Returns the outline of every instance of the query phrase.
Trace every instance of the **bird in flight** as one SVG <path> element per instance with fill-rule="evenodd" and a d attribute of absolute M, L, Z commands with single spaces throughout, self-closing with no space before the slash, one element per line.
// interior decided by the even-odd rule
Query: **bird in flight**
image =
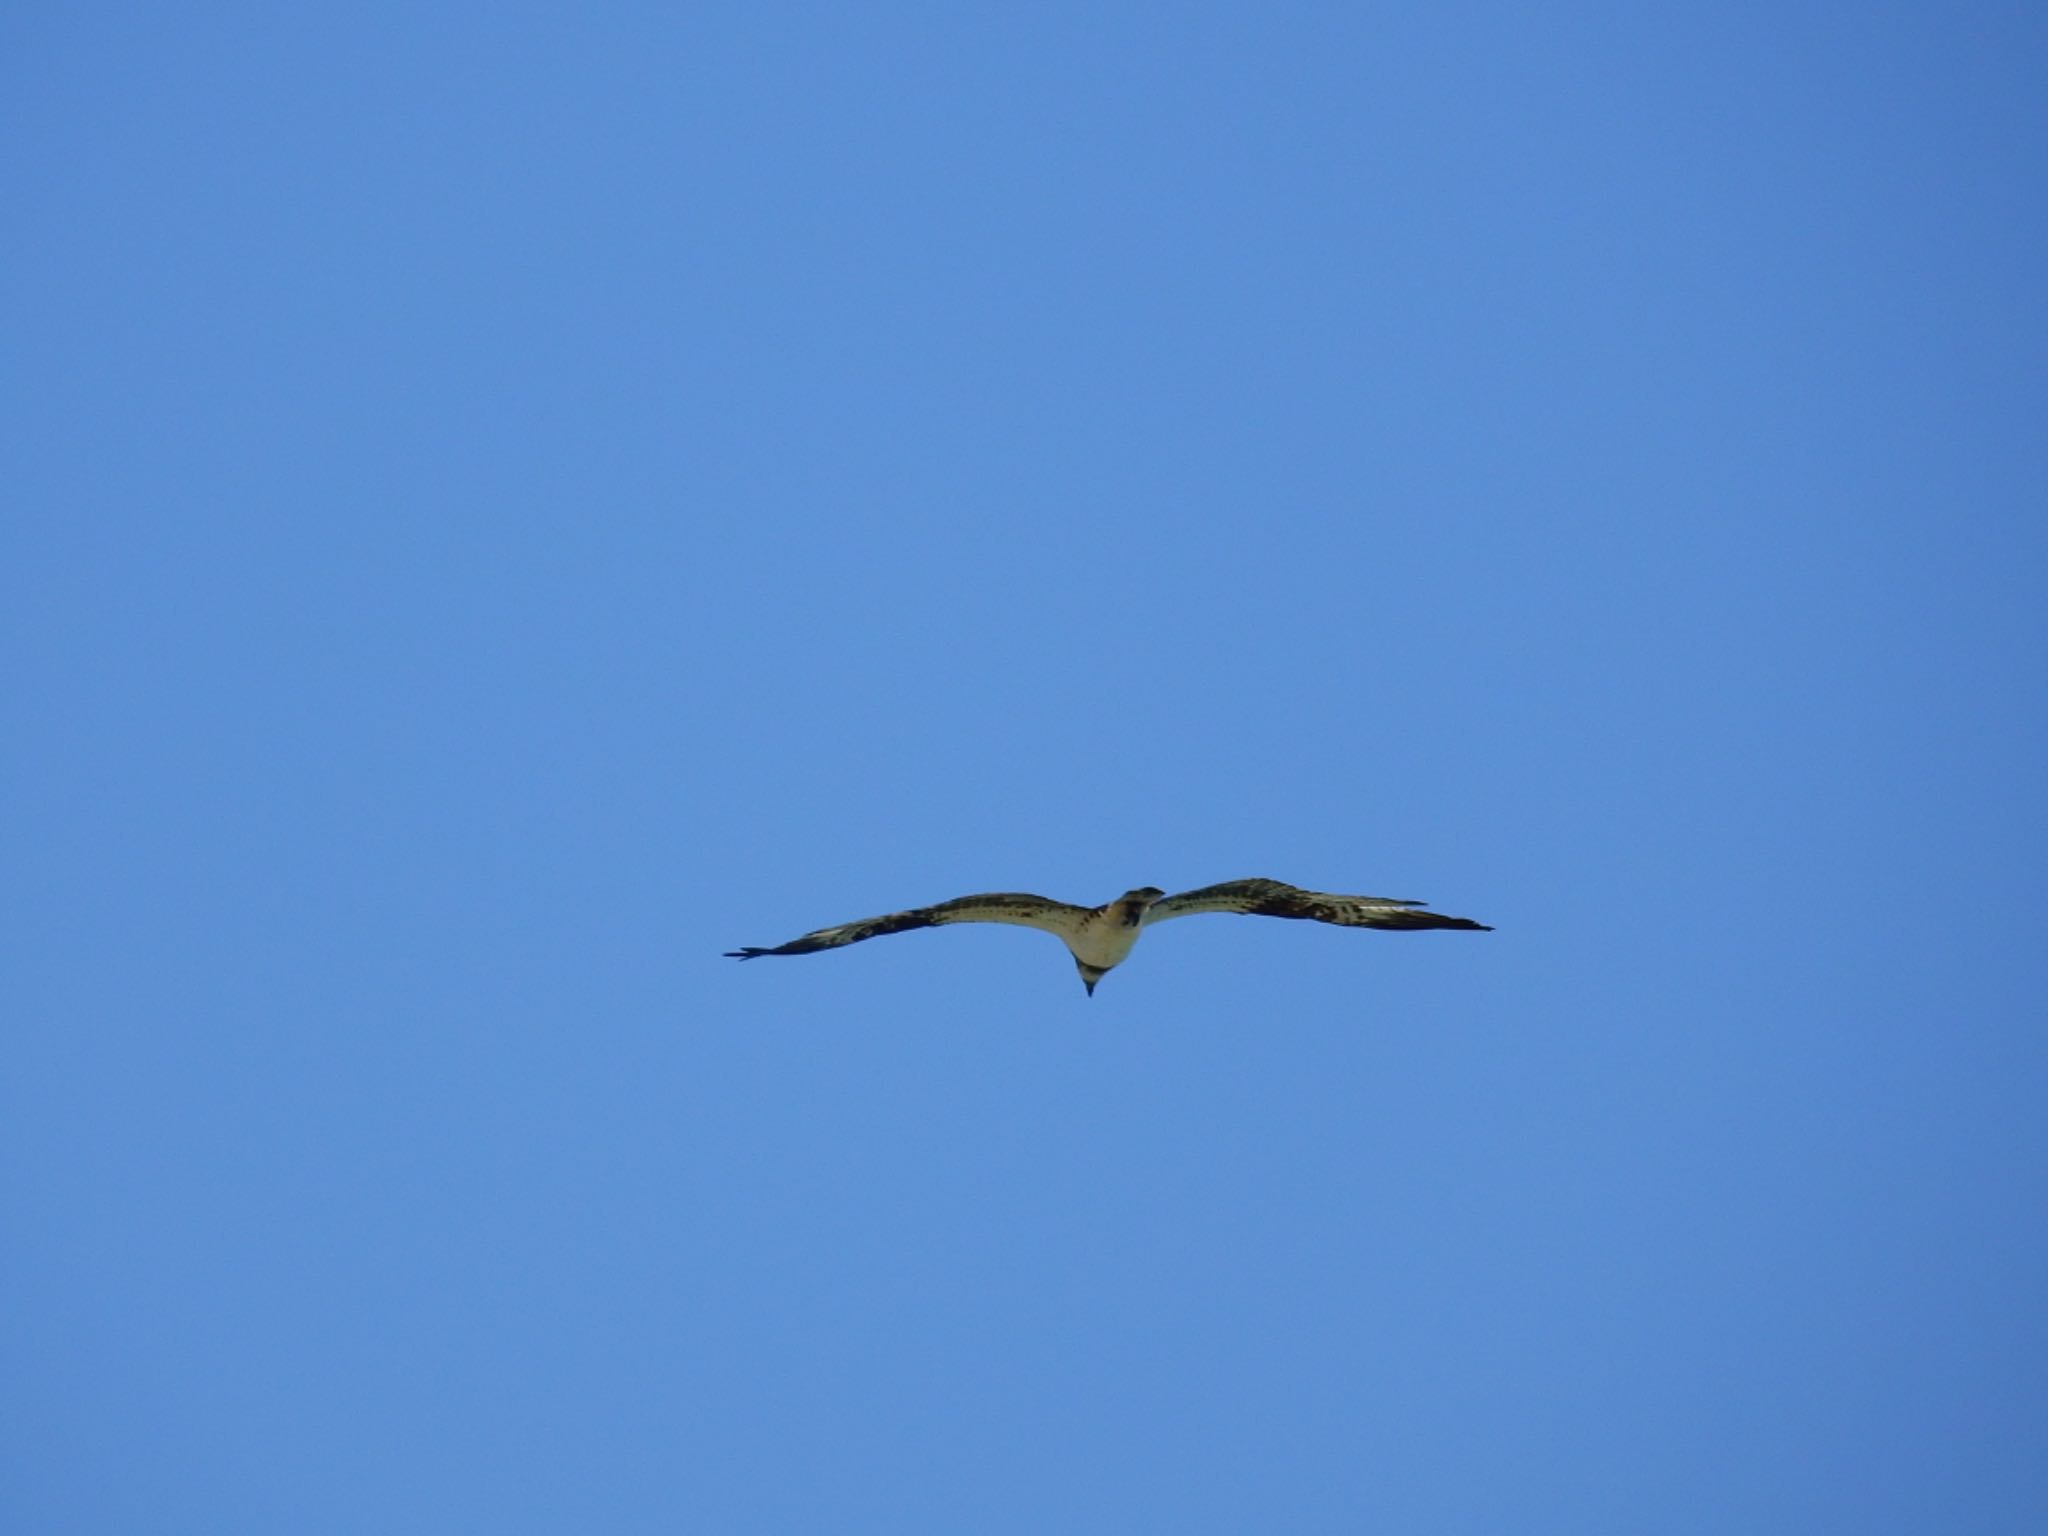
<path fill-rule="evenodd" d="M 1170 896 L 1155 886 L 1134 889 L 1099 907 L 1087 908 L 1019 892 L 979 894 L 817 930 L 772 948 L 744 947 L 726 954 L 737 959 L 810 954 L 880 936 L 951 923 L 984 922 L 1027 926 L 1051 933 L 1066 944 L 1089 996 L 1103 976 L 1127 957 L 1144 928 L 1164 920 L 1204 913 L 1229 913 L 1312 920 L 1340 926 L 1397 930 L 1448 929 L 1491 931 L 1489 924 L 1427 911 L 1419 901 L 1315 892 L 1274 880 L 1254 878 L 1221 883 Z"/>

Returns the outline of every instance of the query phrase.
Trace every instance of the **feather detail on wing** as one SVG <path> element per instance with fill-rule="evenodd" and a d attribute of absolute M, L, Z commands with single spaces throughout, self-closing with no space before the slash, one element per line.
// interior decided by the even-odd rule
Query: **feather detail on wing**
<path fill-rule="evenodd" d="M 860 920 L 815 931 L 775 947 L 746 947 L 726 953 L 728 958 L 749 959 L 767 955 L 800 955 L 840 947 L 875 937 L 927 927 L 966 922 L 990 922 L 1035 927 L 1066 939 L 1089 914 L 1087 909 L 1026 893 L 990 893 L 963 897 L 932 905 Z"/>
<path fill-rule="evenodd" d="M 1182 916 L 1217 912 L 1311 920 L 1342 926 L 1398 930 L 1437 929 L 1491 930 L 1489 925 L 1421 910 L 1425 904 L 1413 900 L 1314 892 L 1273 880 L 1255 878 L 1222 883 L 1163 898 L 1152 905 L 1143 918 L 1146 925 Z"/>

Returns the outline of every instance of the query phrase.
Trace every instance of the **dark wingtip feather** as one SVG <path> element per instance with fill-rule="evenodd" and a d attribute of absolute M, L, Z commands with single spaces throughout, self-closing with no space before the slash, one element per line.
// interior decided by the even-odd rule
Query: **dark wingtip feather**
<path fill-rule="evenodd" d="M 1398 912 L 1386 914 L 1384 918 L 1370 925 L 1395 930 L 1433 930 L 1492 931 L 1491 926 L 1471 919 L 1449 916 L 1418 909 L 1404 909 Z"/>
<path fill-rule="evenodd" d="M 758 957 L 770 952 L 764 948 L 754 947 L 745 947 L 738 950 L 724 953 L 724 957 L 745 960 Z"/>

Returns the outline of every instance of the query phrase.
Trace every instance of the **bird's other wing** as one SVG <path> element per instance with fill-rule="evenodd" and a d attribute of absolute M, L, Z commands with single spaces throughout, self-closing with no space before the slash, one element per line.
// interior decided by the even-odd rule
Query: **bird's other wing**
<path fill-rule="evenodd" d="M 746 947 L 726 953 L 727 957 L 745 960 L 766 955 L 801 955 L 844 946 L 875 937 L 944 924 L 968 922 L 996 922 L 1038 928 L 1066 939 L 1090 913 L 1087 909 L 1026 893 L 992 893 L 967 896 L 932 905 L 860 920 L 814 931 L 775 947 Z"/>
<path fill-rule="evenodd" d="M 1155 902 L 1145 914 L 1144 924 L 1200 913 L 1218 912 L 1312 920 L 1341 926 L 1404 930 L 1440 928 L 1491 931 L 1489 925 L 1422 910 L 1424 904 L 1413 900 L 1314 892 L 1274 880 L 1254 878 L 1222 883 L 1167 897 Z"/>

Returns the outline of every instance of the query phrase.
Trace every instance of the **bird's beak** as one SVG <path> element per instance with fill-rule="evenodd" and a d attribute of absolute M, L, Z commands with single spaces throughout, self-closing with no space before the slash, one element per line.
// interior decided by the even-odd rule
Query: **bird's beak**
<path fill-rule="evenodd" d="M 1092 997 L 1093 991 L 1095 990 L 1096 982 L 1084 979 L 1084 986 L 1088 995 Z"/>

